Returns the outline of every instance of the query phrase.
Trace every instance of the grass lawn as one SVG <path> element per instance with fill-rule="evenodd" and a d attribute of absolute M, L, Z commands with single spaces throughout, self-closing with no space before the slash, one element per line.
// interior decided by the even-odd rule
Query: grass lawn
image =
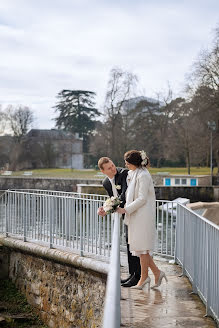
<path fill-rule="evenodd" d="M 180 167 L 176 168 L 172 167 L 165 167 L 163 168 L 150 168 L 149 170 L 151 174 L 155 174 L 158 172 L 169 172 L 169 173 L 174 175 L 175 174 L 181 174 L 179 175 L 185 174 L 187 175 L 188 173 L 187 168 Z M 210 169 L 209 167 L 199 167 L 201 168 L 195 167 L 191 167 L 190 172 L 191 175 L 209 175 L 211 174 Z M 217 173 L 217 169 L 215 168 L 213 173 L 215 174 Z"/>
<path fill-rule="evenodd" d="M 68 178 L 89 179 L 102 179 L 102 177 L 97 175 L 99 171 L 87 169 L 83 170 L 59 169 L 54 169 L 50 168 L 52 169 L 41 169 L 31 170 L 32 172 L 32 176 L 35 177 L 53 177 Z M 164 168 L 150 168 L 149 170 L 151 174 L 155 174 L 158 172 L 168 172 L 171 174 L 187 174 L 187 170 L 188 169 L 184 168 L 162 167 Z M 206 167 L 202 167 L 198 168 L 196 167 L 192 167 L 191 170 L 191 175 L 210 175 L 210 168 Z M 11 174 L 14 176 L 23 176 L 24 171 L 15 171 Z M 214 174 L 217 174 L 217 170 L 216 167 L 214 170 Z"/>

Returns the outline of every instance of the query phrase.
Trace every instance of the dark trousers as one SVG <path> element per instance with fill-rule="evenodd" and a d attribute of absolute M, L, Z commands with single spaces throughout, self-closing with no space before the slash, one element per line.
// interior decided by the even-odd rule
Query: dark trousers
<path fill-rule="evenodd" d="M 126 236 L 127 250 L 128 261 L 129 273 L 131 274 L 135 273 L 135 274 L 140 276 L 141 274 L 140 258 L 132 255 L 129 249 L 128 238 L 128 228 L 125 224 L 125 232 Z"/>

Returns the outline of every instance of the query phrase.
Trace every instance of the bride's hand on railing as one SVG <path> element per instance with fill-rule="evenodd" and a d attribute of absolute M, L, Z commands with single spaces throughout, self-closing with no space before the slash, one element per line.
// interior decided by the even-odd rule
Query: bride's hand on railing
<path fill-rule="evenodd" d="M 126 213 L 126 210 L 123 208 L 118 207 L 116 211 L 117 213 L 124 214 Z"/>

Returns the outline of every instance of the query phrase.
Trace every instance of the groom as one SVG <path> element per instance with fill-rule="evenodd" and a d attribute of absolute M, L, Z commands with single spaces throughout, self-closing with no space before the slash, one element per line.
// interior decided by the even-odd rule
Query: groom
<path fill-rule="evenodd" d="M 125 204 L 126 199 L 125 198 L 125 193 L 127 188 L 127 184 L 126 180 L 128 172 L 128 170 L 123 168 L 117 168 L 110 158 L 106 157 L 101 157 L 98 162 L 98 166 L 101 172 L 107 176 L 103 181 L 103 185 L 105 189 L 110 197 L 112 196 L 119 197 L 122 202 L 119 206 L 123 208 Z M 128 229 L 125 225 L 126 237 L 127 249 L 129 272 L 129 276 L 127 279 L 121 280 L 121 285 L 124 287 L 131 287 L 137 285 L 140 278 L 141 269 L 140 265 L 140 261 L 139 257 L 134 256 L 130 253 L 128 241 Z M 106 214 L 102 206 L 98 210 L 98 215 L 105 216 Z"/>

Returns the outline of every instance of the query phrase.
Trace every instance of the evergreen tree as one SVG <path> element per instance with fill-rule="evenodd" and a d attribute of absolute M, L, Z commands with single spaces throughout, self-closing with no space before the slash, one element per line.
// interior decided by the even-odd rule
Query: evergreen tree
<path fill-rule="evenodd" d="M 96 119 L 101 113 L 94 107 L 95 103 L 94 98 L 96 94 L 94 92 L 81 90 L 63 90 L 58 93 L 57 98 L 59 99 L 58 103 L 54 107 L 55 111 L 59 113 L 58 117 L 55 118 L 57 128 L 74 133 L 78 133 L 79 137 L 83 137 L 83 150 L 86 154 L 88 151 L 89 137 L 92 133 L 95 128 Z"/>

